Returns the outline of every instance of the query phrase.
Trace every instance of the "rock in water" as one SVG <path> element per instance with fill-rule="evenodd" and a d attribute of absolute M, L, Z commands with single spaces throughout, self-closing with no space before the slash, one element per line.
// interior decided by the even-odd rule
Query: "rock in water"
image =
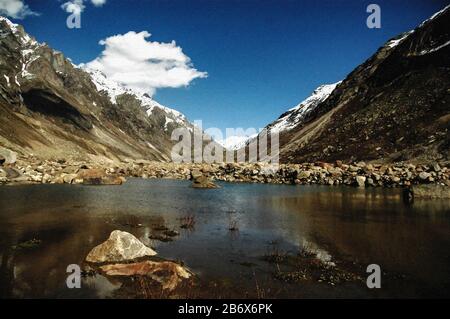
<path fill-rule="evenodd" d="M 192 187 L 197 188 L 218 188 L 218 186 L 210 180 L 207 176 L 203 175 L 200 176 L 193 179 Z"/>
<path fill-rule="evenodd" d="M 358 186 L 359 187 L 363 187 L 365 186 L 366 178 L 365 176 L 356 176 L 356 182 Z"/>
<path fill-rule="evenodd" d="M 144 262 L 125 264 L 118 264 L 101 266 L 100 269 L 108 275 L 111 276 L 134 276 L 136 275 L 147 276 L 161 284 L 163 289 L 167 289 L 171 290 L 175 289 L 180 282 L 184 279 L 188 279 L 191 275 L 190 272 L 181 266 L 171 261 L 144 261 Z"/>
<path fill-rule="evenodd" d="M 105 171 L 101 169 L 81 169 L 77 176 L 76 180 L 82 181 L 82 184 L 87 185 L 120 185 L 126 181 L 123 177 L 115 176 L 111 175 L 107 175 Z"/>
<path fill-rule="evenodd" d="M 204 175 L 202 173 L 199 169 L 193 169 L 191 172 L 191 178 L 194 180 Z"/>
<path fill-rule="evenodd" d="M 150 248 L 146 246 L 134 236 L 129 233 L 117 230 L 115 230 L 110 235 L 108 240 L 92 249 L 86 258 L 86 262 L 96 263 L 119 262 L 133 260 L 137 258 L 156 255 L 157 253 Z"/>

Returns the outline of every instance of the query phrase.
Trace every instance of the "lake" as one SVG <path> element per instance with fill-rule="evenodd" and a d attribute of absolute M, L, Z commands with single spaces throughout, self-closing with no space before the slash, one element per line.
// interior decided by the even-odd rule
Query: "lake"
<path fill-rule="evenodd" d="M 401 189 L 373 188 L 364 189 L 340 186 L 299 186 L 256 184 L 220 183 L 221 188 L 204 190 L 190 188 L 190 181 L 131 179 L 121 186 L 46 185 L 0 186 L 0 298 L 111 298 L 136 297 L 127 282 L 101 275 L 83 277 L 81 289 L 68 289 L 66 285 L 66 267 L 70 264 L 84 265 L 84 259 L 91 249 L 107 239 L 112 230 L 118 229 L 132 233 L 144 243 L 154 248 L 162 258 L 181 261 L 195 274 L 198 281 L 191 297 L 210 297 L 327 298 L 349 298 L 450 297 L 450 202 L 445 200 L 419 201 L 409 204 L 403 202 Z M 292 276 L 276 276 L 281 273 L 288 274 L 295 268 L 295 275 L 304 274 L 297 264 L 269 261 L 268 255 L 297 256 L 305 247 L 314 252 L 314 257 L 325 265 L 335 265 L 354 275 L 351 279 L 335 282 L 319 279 L 324 276 L 333 277 L 330 272 L 302 280 L 291 280 Z M 380 265 L 382 272 L 380 289 L 369 289 L 366 284 L 366 267 L 370 264 Z M 153 239 L 159 224 L 177 231 L 180 235 L 167 242 Z M 186 216 L 195 219 L 195 228 L 180 229 L 180 219 Z M 20 244 L 35 239 L 39 241 L 38 247 L 20 248 Z"/>

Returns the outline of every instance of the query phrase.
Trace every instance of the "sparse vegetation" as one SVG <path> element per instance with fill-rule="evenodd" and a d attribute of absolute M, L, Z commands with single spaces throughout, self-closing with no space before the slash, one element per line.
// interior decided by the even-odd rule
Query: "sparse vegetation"
<path fill-rule="evenodd" d="M 16 250 L 34 249 L 38 247 L 42 244 L 42 241 L 34 238 L 34 239 L 29 240 L 18 244 L 12 247 L 15 251 Z"/>
<path fill-rule="evenodd" d="M 273 246 L 269 248 L 267 253 L 264 255 L 263 259 L 268 262 L 275 263 L 279 263 L 283 262 L 287 259 L 288 255 L 287 253 L 281 250 L 278 246 L 279 245 L 271 245 Z"/>
<path fill-rule="evenodd" d="M 194 228 L 196 223 L 194 215 L 189 215 L 182 217 L 180 220 L 180 228 L 185 229 L 192 229 Z"/>
<path fill-rule="evenodd" d="M 239 231 L 238 222 L 238 220 L 236 219 L 230 219 L 229 224 L 229 228 L 228 226 L 229 231 L 234 232 Z"/>

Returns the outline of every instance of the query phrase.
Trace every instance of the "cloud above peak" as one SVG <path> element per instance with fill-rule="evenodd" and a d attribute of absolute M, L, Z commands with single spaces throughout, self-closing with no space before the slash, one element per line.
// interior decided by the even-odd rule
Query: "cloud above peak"
<path fill-rule="evenodd" d="M 100 41 L 99 44 L 104 46 L 103 52 L 94 60 L 84 65 L 85 69 L 97 70 L 101 71 L 110 79 L 128 88 L 153 95 L 158 88 L 175 88 L 188 86 L 194 79 L 207 77 L 207 73 L 198 71 L 192 64 L 190 59 L 175 42 L 165 43 L 147 40 L 152 36 L 148 31 L 138 32 L 131 31 L 125 34 L 112 36 Z"/>
<path fill-rule="evenodd" d="M 91 0 L 92 4 L 95 6 L 101 6 L 105 4 L 106 2 L 106 0 Z"/>
<path fill-rule="evenodd" d="M 18 19 L 22 19 L 26 17 L 27 16 L 34 15 L 38 15 L 37 13 L 32 11 L 24 2 L 23 0 L 0 0 L 0 14 L 8 16 L 12 18 Z"/>
<path fill-rule="evenodd" d="M 67 1 L 61 5 L 61 8 L 68 13 L 79 15 L 83 12 L 86 6 L 85 5 L 85 1 L 88 1 L 86 0 L 71 0 Z M 100 7 L 104 5 L 106 2 L 106 0 L 91 0 L 90 2 L 96 7 Z"/>

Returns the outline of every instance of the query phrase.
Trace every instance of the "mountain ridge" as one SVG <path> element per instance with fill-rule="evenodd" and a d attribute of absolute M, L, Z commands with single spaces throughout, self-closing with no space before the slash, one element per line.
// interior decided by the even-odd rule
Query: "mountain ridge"
<path fill-rule="evenodd" d="M 3 75 L 0 79 L 0 145 L 22 155 L 33 154 L 44 158 L 57 157 L 90 158 L 94 160 L 104 160 L 147 159 L 165 161 L 170 161 L 170 153 L 174 143 L 170 138 L 171 131 L 178 127 L 185 127 L 192 131 L 193 126 L 184 115 L 177 111 L 163 106 L 147 95 L 127 89 L 116 84 L 117 94 L 111 97 L 112 81 L 100 83 L 100 77 L 94 72 L 89 73 L 81 67 L 75 65 L 60 52 L 52 49 L 44 43 L 39 43 L 25 32 L 22 26 L 13 23 L 5 17 L 0 17 L 0 70 Z"/>
<path fill-rule="evenodd" d="M 391 38 L 370 57 L 350 73 L 297 122 L 285 123 L 292 115 L 292 109 L 282 114 L 278 119 L 266 126 L 269 131 L 274 127 L 280 134 L 280 161 L 287 163 L 293 163 L 342 160 L 350 162 L 359 160 L 392 162 L 405 160 L 416 161 L 449 160 L 449 155 L 450 83 L 450 33 L 450 6 L 447 6 L 412 30 Z M 283 128 L 278 131 L 277 126 Z"/>

